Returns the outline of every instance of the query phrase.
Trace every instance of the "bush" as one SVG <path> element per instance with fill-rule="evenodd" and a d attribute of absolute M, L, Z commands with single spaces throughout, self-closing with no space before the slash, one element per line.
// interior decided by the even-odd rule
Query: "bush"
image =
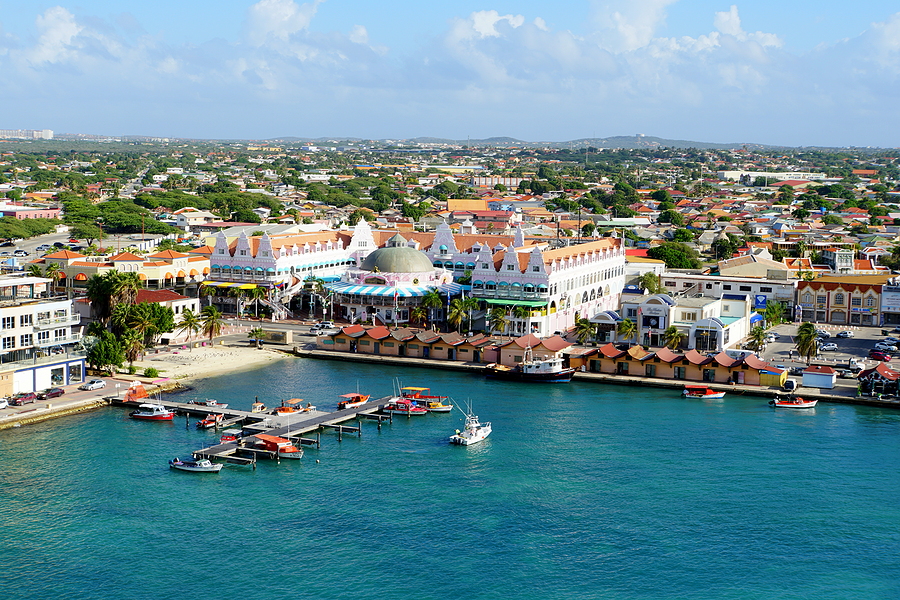
<path fill-rule="evenodd" d="M 154 378 L 159 376 L 159 372 L 156 368 L 150 367 L 149 367 L 144 370 L 144 375 L 145 377 Z"/>
<path fill-rule="evenodd" d="M 127 374 L 132 375 L 136 374 L 138 368 L 133 365 L 129 365 L 127 370 Z"/>

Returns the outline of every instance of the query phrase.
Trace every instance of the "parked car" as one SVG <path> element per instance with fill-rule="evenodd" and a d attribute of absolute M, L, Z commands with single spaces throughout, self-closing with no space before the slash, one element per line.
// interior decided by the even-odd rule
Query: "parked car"
<path fill-rule="evenodd" d="M 829 332 L 822 330 L 817 330 L 816 334 L 818 336 L 816 337 L 827 339 L 831 337 L 831 335 Z"/>
<path fill-rule="evenodd" d="M 49 251 L 52 247 L 51 245 L 47 244 L 43 244 L 36 247 L 36 252 L 42 252 Z"/>
<path fill-rule="evenodd" d="M 311 331 L 317 331 L 327 329 L 332 329 L 336 327 L 333 321 L 322 321 L 315 324 L 311 327 Z"/>
<path fill-rule="evenodd" d="M 795 391 L 799 387 L 796 379 L 786 379 L 782 389 L 789 392 Z"/>
<path fill-rule="evenodd" d="M 842 369 L 837 371 L 840 378 L 856 378 L 858 372 L 851 369 Z"/>
<path fill-rule="evenodd" d="M 33 392 L 22 392 L 14 395 L 10 401 L 10 404 L 14 406 L 21 406 L 28 403 L 34 403 L 37 399 L 37 395 Z"/>
<path fill-rule="evenodd" d="M 13 252 L 13 256 L 20 257 L 26 257 L 30 254 L 27 251 L 19 249 L 18 249 Z"/>
<path fill-rule="evenodd" d="M 838 346 L 836 343 L 830 342 L 831 343 L 826 343 L 822 345 L 818 348 L 822 351 L 834 351 L 838 350 Z"/>
<path fill-rule="evenodd" d="M 880 342 L 875 344 L 874 348 L 876 350 L 888 352 L 895 352 L 898 350 L 896 345 Z"/>
<path fill-rule="evenodd" d="M 892 356 L 884 352 L 872 349 L 869 353 L 868 356 L 870 359 L 883 361 L 887 362 L 891 360 Z"/>
<path fill-rule="evenodd" d="M 66 246 L 66 244 L 62 242 L 54 242 L 53 245 L 53 247 L 60 248 L 65 248 Z"/>
<path fill-rule="evenodd" d="M 5 398 L 0 398 L 0 409 L 2 409 L 9 408 L 10 404 L 8 399 L 4 397 Z"/>
<path fill-rule="evenodd" d="M 883 343 L 891 344 L 895 345 L 900 342 L 900 338 L 890 336 L 883 339 L 882 342 Z"/>
<path fill-rule="evenodd" d="M 101 379 L 91 379 L 84 383 L 77 388 L 80 390 L 87 390 L 89 391 L 94 390 L 101 389 L 106 387 L 106 382 Z"/>
<path fill-rule="evenodd" d="M 838 333 L 836 337 L 841 338 L 853 338 L 855 334 L 851 331 L 847 330 L 848 331 L 842 331 Z"/>
<path fill-rule="evenodd" d="M 45 399 L 58 397 L 64 395 L 65 391 L 63 388 L 58 387 L 54 387 L 46 390 L 38 394 L 38 399 Z"/>
<path fill-rule="evenodd" d="M 767 332 L 766 337 L 769 338 L 776 340 L 780 338 L 780 335 L 774 332 L 769 331 L 771 332 Z"/>
<path fill-rule="evenodd" d="M 67 241 L 72 244 L 76 244 L 80 241 L 74 238 L 71 238 Z"/>

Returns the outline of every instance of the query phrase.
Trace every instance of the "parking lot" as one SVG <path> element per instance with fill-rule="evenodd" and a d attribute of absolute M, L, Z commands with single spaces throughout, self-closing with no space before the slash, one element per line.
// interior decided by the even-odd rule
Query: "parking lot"
<path fill-rule="evenodd" d="M 818 329 L 826 331 L 831 334 L 830 338 L 822 341 L 835 343 L 839 348 L 835 351 L 821 351 L 817 357 L 812 359 L 811 364 L 829 365 L 838 370 L 848 369 L 851 359 L 856 359 L 869 368 L 878 362 L 868 358 L 869 351 L 874 348 L 875 343 L 882 341 L 886 336 L 881 333 L 894 328 L 824 325 L 817 325 Z M 794 339 L 798 324 L 792 323 L 778 325 L 770 330 L 781 336 L 776 341 L 768 343 L 762 356 L 769 364 L 790 368 L 801 369 L 806 367 L 806 361 L 797 357 Z M 857 389 L 857 382 L 855 378 L 837 378 L 837 387 Z M 841 331 L 852 331 L 854 338 L 838 338 L 837 333 Z M 795 379 L 800 383 L 801 373 L 793 373 L 788 376 Z M 888 365 L 895 367 L 894 363 L 899 361 L 894 357 Z M 896 337 L 900 337 L 900 333 L 891 333 Z M 793 350 L 793 359 L 788 355 Z M 892 356 L 897 356 L 895 352 Z"/>

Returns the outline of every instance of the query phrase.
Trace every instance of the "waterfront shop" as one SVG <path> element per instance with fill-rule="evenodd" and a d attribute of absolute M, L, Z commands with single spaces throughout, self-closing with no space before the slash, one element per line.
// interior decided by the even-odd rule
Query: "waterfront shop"
<path fill-rule="evenodd" d="M 891 275 L 869 275 L 863 276 L 822 277 L 811 281 L 798 282 L 798 313 L 801 321 L 847 325 L 877 326 L 882 324 L 882 288 L 891 279 Z M 900 321 L 900 312 L 892 311 L 896 316 L 891 318 Z"/>

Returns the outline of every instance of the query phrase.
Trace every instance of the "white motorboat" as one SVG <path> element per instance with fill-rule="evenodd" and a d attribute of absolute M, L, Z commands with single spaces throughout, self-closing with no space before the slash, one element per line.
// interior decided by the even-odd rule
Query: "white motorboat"
<path fill-rule="evenodd" d="M 194 472 L 208 472 L 217 473 L 221 470 L 223 466 L 222 464 L 212 463 L 209 459 L 203 458 L 191 461 L 189 460 L 182 460 L 176 457 L 175 459 L 169 461 L 170 468 L 183 471 Z"/>
<path fill-rule="evenodd" d="M 165 406 L 157 404 L 148 404 L 140 404 L 138 410 L 130 412 L 130 417 L 137 420 L 156 421 L 172 421 L 174 417 L 174 411 L 169 410 Z"/>
<path fill-rule="evenodd" d="M 489 436 L 492 430 L 491 422 L 481 423 L 476 415 L 470 412 L 466 416 L 466 422 L 463 431 L 457 430 L 456 433 L 449 438 L 451 443 L 459 445 L 471 445 L 480 442 Z"/>

